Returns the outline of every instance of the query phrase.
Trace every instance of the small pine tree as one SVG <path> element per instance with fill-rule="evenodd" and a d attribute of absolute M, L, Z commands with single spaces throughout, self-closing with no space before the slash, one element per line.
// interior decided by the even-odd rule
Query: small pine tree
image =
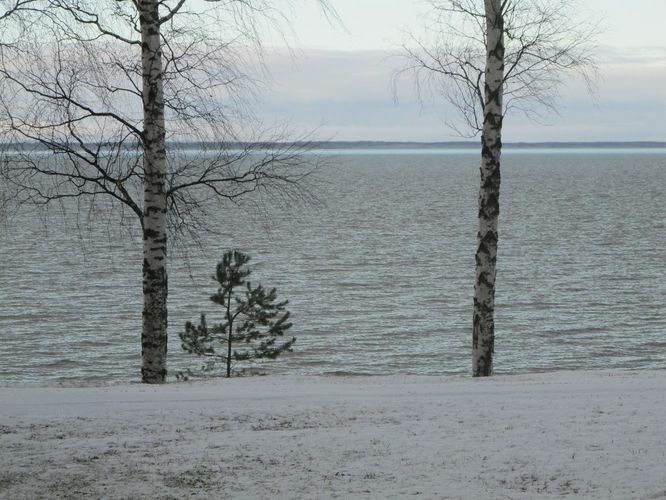
<path fill-rule="evenodd" d="M 221 262 L 217 264 L 216 273 L 213 277 L 219 285 L 218 292 L 209 299 L 223 308 L 224 318 L 222 322 L 211 327 L 207 325 L 205 313 L 201 315 L 200 323 L 196 325 L 190 322 L 186 323 L 184 332 L 179 333 L 183 350 L 191 354 L 208 357 L 212 360 L 224 362 L 226 368 L 226 377 L 230 377 L 232 361 L 250 361 L 262 358 L 274 359 L 284 352 L 291 352 L 296 338 L 280 343 L 276 342 L 292 325 L 288 320 L 291 314 L 285 309 L 289 301 L 278 302 L 276 289 L 266 290 L 261 285 L 254 287 L 246 279 L 252 271 L 246 266 L 251 257 L 237 250 L 230 250 L 225 253 Z M 233 346 L 241 344 L 243 348 L 237 349 Z M 203 369 L 211 369 L 211 364 Z M 221 348 L 221 352 L 216 351 Z"/>

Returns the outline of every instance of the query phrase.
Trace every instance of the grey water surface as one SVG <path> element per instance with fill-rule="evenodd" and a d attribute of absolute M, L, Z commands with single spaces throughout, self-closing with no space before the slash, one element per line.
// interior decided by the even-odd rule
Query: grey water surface
<path fill-rule="evenodd" d="M 207 298 L 216 290 L 210 276 L 225 248 L 241 248 L 253 257 L 254 280 L 278 289 L 280 297 L 289 299 L 297 341 L 294 352 L 261 367 L 270 373 L 319 374 L 456 374 L 469 373 L 479 158 L 476 151 L 337 151 L 319 172 L 318 205 L 278 206 L 229 205 L 210 222 L 217 234 L 206 238 L 206 256 L 192 247 L 188 260 L 174 253 L 170 265 L 170 371 L 200 366 L 198 359 L 181 353 L 177 334 L 187 320 L 197 321 L 202 311 L 213 321 L 216 311 Z M 666 369 L 666 152 L 662 150 L 521 150 L 503 154 L 496 324 L 496 373 L 595 368 Z M 77 218 L 54 207 L 42 218 L 27 209 L 0 224 L 0 385 L 115 383 L 138 381 L 140 362 L 141 284 L 141 242 L 118 227 L 118 220 L 103 223 L 81 212 Z"/>

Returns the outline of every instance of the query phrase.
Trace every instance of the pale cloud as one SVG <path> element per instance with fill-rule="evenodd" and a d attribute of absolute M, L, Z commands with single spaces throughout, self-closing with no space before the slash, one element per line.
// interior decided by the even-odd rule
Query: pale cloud
<path fill-rule="evenodd" d="M 436 141 L 461 139 L 445 124 L 457 119 L 454 111 L 435 96 L 425 96 L 422 102 L 415 96 L 413 84 L 406 78 L 399 83 L 396 103 L 391 83 L 396 70 L 400 69 L 400 59 L 384 51 L 303 51 L 295 57 L 285 52 L 269 54 L 267 60 L 273 83 L 272 88 L 264 93 L 260 108 L 262 117 L 266 122 L 288 120 L 293 128 L 302 133 L 316 129 L 319 138 L 343 140 L 391 140 Z M 606 59 L 616 61 L 611 64 L 600 64 L 600 77 L 596 95 L 590 96 L 583 81 L 572 80 L 562 91 L 558 114 L 545 114 L 544 124 L 534 123 L 519 115 L 509 116 L 505 123 L 504 137 L 506 142 L 527 141 L 547 141 L 666 140 L 661 114 L 666 110 L 666 92 L 662 83 L 666 80 L 666 65 L 652 63 L 663 55 L 659 48 L 651 52 L 646 50 L 644 60 L 633 59 L 630 63 L 618 56 Z"/>
<path fill-rule="evenodd" d="M 629 47 L 620 47 L 606 46 L 600 47 L 597 53 L 598 62 L 605 65 L 612 64 L 628 64 L 651 65 L 666 65 L 666 46 L 648 45 L 643 46 Z"/>
<path fill-rule="evenodd" d="M 406 30 L 419 32 L 425 22 L 432 17 L 431 0 L 330 0 L 330 4 L 336 9 L 345 28 L 338 23 L 329 21 L 316 1 L 300 1 L 298 8 L 289 12 L 289 18 L 296 36 L 296 46 L 308 49 L 339 50 L 392 50 L 399 46 L 403 38 L 402 32 Z M 664 46 L 663 21 L 666 17 L 666 1 L 662 0 L 574 0 L 578 18 L 600 23 L 601 33 L 598 42 L 604 45 L 619 47 Z"/>
<path fill-rule="evenodd" d="M 302 134 L 315 129 L 320 137 L 342 140 L 402 140 L 425 141 L 456 140 L 460 138 L 445 124 L 457 120 L 456 112 L 435 95 L 424 95 L 422 102 L 416 97 L 412 81 L 402 79 L 396 103 L 391 84 L 395 71 L 401 68 L 401 61 L 395 54 L 404 38 L 404 30 L 418 30 L 427 19 L 431 3 L 427 0 L 331 0 L 346 28 L 327 21 L 315 2 L 303 2 L 290 19 L 297 37 L 291 55 L 283 50 L 267 54 L 266 62 L 272 76 L 272 84 L 264 93 L 260 113 L 265 122 L 288 122 Z M 666 14 L 666 0 L 578 0 L 580 17 L 600 22 L 601 32 L 596 58 L 600 75 L 595 95 L 590 96 L 583 81 L 568 78 L 558 103 L 558 113 L 545 115 L 540 124 L 515 115 L 506 118 L 504 133 L 505 141 L 547 141 L 666 140 L 661 114 L 666 110 L 666 44 L 662 24 Z"/>

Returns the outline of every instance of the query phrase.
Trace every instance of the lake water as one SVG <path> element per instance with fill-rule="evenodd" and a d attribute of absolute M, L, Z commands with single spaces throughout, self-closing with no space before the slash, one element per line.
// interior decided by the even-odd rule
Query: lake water
<path fill-rule="evenodd" d="M 193 250 L 189 260 L 174 255 L 170 265 L 170 371 L 200 366 L 198 359 L 181 353 L 177 333 L 187 320 L 196 321 L 203 311 L 213 320 L 216 310 L 207 297 L 216 290 L 210 276 L 224 249 L 237 247 L 253 255 L 254 280 L 278 289 L 279 297 L 289 299 L 294 323 L 295 351 L 261 367 L 271 373 L 320 374 L 436 374 L 469 373 L 479 158 L 476 151 L 401 151 L 336 152 L 320 175 L 319 206 L 253 209 L 229 206 L 210 223 L 219 234 L 208 239 L 206 256 Z M 496 323 L 496 373 L 595 368 L 666 369 L 666 150 L 523 151 L 504 153 L 503 159 Z M 26 212 L 0 224 L 0 384 L 118 383 L 139 380 L 141 297 L 141 243 L 118 231 L 116 223 L 77 226 L 55 211 L 43 222 Z"/>

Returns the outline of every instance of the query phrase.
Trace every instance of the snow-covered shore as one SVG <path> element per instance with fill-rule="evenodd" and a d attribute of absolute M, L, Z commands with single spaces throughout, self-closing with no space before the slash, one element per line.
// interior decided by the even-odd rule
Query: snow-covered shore
<path fill-rule="evenodd" d="M 260 377 L 152 386 L 139 385 L 89 388 L 0 388 L 0 499 L 108 498 L 145 499 L 217 498 L 244 499 L 404 498 L 439 499 L 447 498 L 530 499 L 569 497 L 591 499 L 666 499 L 666 372 L 588 372 L 580 371 L 473 379 L 457 377 Z"/>

